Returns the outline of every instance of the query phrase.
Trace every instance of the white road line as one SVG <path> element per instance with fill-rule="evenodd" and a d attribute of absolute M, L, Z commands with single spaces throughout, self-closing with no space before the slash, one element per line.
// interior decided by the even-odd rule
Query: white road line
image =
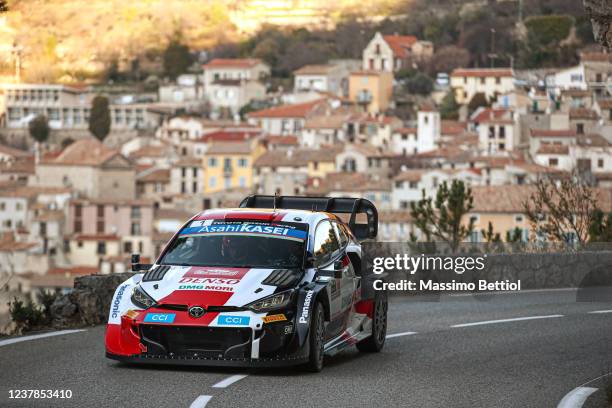
<path fill-rule="evenodd" d="M 564 317 L 564 315 L 547 315 L 545 316 L 535 316 L 523 317 L 506 319 L 483 321 L 477 322 L 467 323 L 452 325 L 450 327 L 454 328 L 475 326 L 480 325 L 494 324 L 511 322 L 529 320 Z"/>
<path fill-rule="evenodd" d="M 587 387 L 577 387 L 564 396 L 564 397 L 557 406 L 557 408 L 578 408 L 582 407 L 585 402 L 590 395 L 597 391 L 597 388 Z"/>
<path fill-rule="evenodd" d="M 612 313 L 612 310 L 595 310 L 597 311 L 593 311 L 587 312 L 590 314 L 597 314 Z"/>
<path fill-rule="evenodd" d="M 85 329 L 78 329 L 76 330 L 65 330 L 46 333 L 35 335 L 23 336 L 21 337 L 11 338 L 4 340 L 0 340 L 0 347 L 21 342 L 49 337 L 81 332 L 86 331 Z"/>
<path fill-rule="evenodd" d="M 227 378 L 217 383 L 212 386 L 214 388 L 225 388 L 238 381 L 248 376 L 249 375 L 245 375 L 239 374 L 241 375 L 234 375 Z"/>
<path fill-rule="evenodd" d="M 200 395 L 193 401 L 189 407 L 190 408 L 204 408 L 207 404 L 212 398 L 212 396 L 206 395 Z"/>
<path fill-rule="evenodd" d="M 387 339 L 404 336 L 413 335 L 418 333 L 416 332 L 401 332 L 403 333 L 398 333 L 390 334 L 386 336 Z"/>

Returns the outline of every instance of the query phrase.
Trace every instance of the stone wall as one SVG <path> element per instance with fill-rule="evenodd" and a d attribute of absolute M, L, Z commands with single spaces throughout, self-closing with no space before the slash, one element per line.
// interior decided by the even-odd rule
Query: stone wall
<path fill-rule="evenodd" d="M 107 321 L 112 298 L 116 287 L 126 280 L 133 276 L 133 273 L 117 273 L 119 274 L 101 275 L 92 275 L 75 278 L 74 289 L 71 293 L 60 296 L 51 306 L 52 324 L 56 328 L 103 324 Z"/>

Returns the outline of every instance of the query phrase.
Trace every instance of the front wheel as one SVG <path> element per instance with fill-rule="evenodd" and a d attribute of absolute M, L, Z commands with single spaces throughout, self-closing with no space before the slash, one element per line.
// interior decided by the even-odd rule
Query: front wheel
<path fill-rule="evenodd" d="M 357 347 L 360 352 L 380 352 L 384 345 L 386 337 L 387 325 L 387 313 L 388 305 L 386 293 L 382 292 L 378 292 L 375 297 L 372 321 L 372 335 L 356 344 Z"/>
<path fill-rule="evenodd" d="M 320 302 L 316 302 L 312 317 L 309 338 L 309 343 L 310 349 L 309 360 L 306 365 L 306 369 L 311 372 L 319 372 L 323 369 L 324 347 L 324 313 L 323 308 Z"/>

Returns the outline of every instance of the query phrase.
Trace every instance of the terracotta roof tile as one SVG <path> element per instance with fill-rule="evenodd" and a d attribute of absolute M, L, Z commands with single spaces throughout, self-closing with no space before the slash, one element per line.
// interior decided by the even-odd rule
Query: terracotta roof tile
<path fill-rule="evenodd" d="M 598 117 L 597 113 L 594 110 L 586 108 L 572 108 L 574 109 L 570 109 L 569 114 L 570 119 L 581 119 L 596 120 Z"/>
<path fill-rule="evenodd" d="M 538 138 L 573 138 L 577 136 L 576 131 L 570 129 L 562 130 L 540 129 L 531 129 L 531 137 Z"/>
<path fill-rule="evenodd" d="M 407 57 L 412 46 L 417 42 L 417 37 L 409 35 L 408 36 L 400 35 L 384 35 L 383 38 L 391 48 L 393 53 L 395 57 L 400 58 L 405 58 Z"/>
<path fill-rule="evenodd" d="M 569 154 L 569 147 L 570 146 L 558 144 L 545 143 L 541 144 L 536 154 L 548 154 L 565 155 Z"/>
<path fill-rule="evenodd" d="M 99 166 L 115 156 L 120 155 L 119 151 L 105 146 L 95 138 L 90 137 L 76 141 L 64 149 L 57 157 L 41 161 L 47 164 L 93 166 Z"/>
<path fill-rule="evenodd" d="M 311 114 L 315 109 L 325 101 L 325 98 L 298 104 L 282 105 L 249 113 L 247 117 L 254 118 L 304 118 Z"/>
<path fill-rule="evenodd" d="M 203 65 L 204 68 L 233 68 L 244 69 L 251 68 L 259 64 L 264 63 L 259 59 L 253 59 L 249 58 L 245 59 L 232 59 L 216 58 Z"/>
<path fill-rule="evenodd" d="M 478 68 L 470 69 L 464 68 L 460 68 L 454 70 L 451 75 L 455 77 L 513 77 L 514 73 L 512 69 L 508 68 Z"/>

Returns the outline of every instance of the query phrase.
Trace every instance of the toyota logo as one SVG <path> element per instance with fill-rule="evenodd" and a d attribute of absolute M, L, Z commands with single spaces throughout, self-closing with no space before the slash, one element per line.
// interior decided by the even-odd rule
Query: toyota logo
<path fill-rule="evenodd" d="M 205 310 L 203 307 L 199 306 L 193 306 L 189 308 L 189 315 L 195 318 L 199 318 L 204 315 L 205 311 Z"/>

